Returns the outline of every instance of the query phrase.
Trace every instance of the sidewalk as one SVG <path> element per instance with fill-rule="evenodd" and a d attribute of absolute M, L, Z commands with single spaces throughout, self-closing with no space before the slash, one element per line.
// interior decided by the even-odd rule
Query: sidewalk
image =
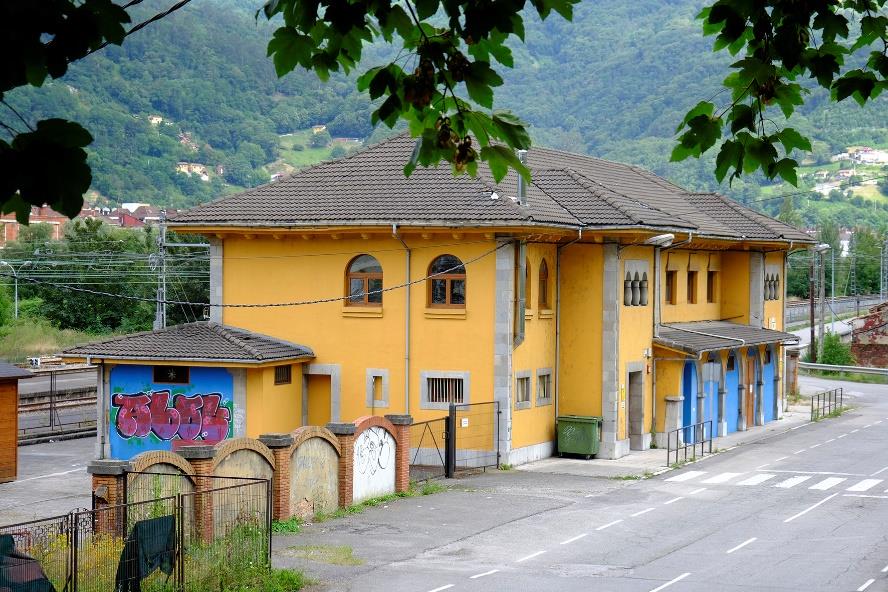
<path fill-rule="evenodd" d="M 667 451 L 663 449 L 651 449 L 644 451 L 635 451 L 617 460 L 597 459 L 587 460 L 571 458 L 560 458 L 554 457 L 519 466 L 515 470 L 539 473 L 576 475 L 577 476 L 611 478 L 640 478 L 648 475 L 661 473 L 670 470 L 667 464 Z M 809 408 L 805 405 L 795 405 L 786 412 L 783 419 L 773 421 L 763 426 L 758 426 L 743 432 L 736 432 L 713 440 L 713 451 L 723 451 L 758 441 L 788 431 L 792 428 L 807 423 L 810 418 Z"/>

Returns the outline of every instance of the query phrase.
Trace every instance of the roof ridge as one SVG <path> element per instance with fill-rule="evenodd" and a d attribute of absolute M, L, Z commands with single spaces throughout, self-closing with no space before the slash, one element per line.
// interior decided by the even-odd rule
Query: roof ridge
<path fill-rule="evenodd" d="M 231 330 L 224 325 L 214 322 L 208 322 L 207 326 L 217 334 L 223 338 L 243 349 L 246 351 L 258 360 L 264 359 L 261 352 L 240 338 L 232 334 Z"/>

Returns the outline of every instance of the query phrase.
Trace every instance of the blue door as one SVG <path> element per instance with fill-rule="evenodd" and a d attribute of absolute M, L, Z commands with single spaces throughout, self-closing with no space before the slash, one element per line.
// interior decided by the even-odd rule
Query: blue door
<path fill-rule="evenodd" d="M 733 355 L 729 360 L 728 367 L 725 377 L 725 385 L 726 391 L 724 416 L 727 424 L 727 432 L 732 433 L 738 431 L 739 415 L 739 397 L 738 393 L 739 379 L 739 363 Z"/>
<path fill-rule="evenodd" d="M 775 410 L 776 412 L 776 396 L 774 379 L 775 373 L 775 358 L 770 350 L 766 354 L 766 359 L 767 363 L 763 367 L 762 375 L 763 382 L 762 391 L 763 393 L 762 400 L 765 424 L 776 419 Z"/>
<path fill-rule="evenodd" d="M 718 426 L 718 382 L 721 370 L 721 364 L 718 362 L 709 362 L 704 367 L 704 402 L 703 417 L 699 420 L 712 422 L 705 427 L 708 436 L 713 436 L 717 434 Z"/>
<path fill-rule="evenodd" d="M 682 383 L 683 403 L 683 415 L 682 426 L 688 426 L 697 423 L 696 411 L 697 405 L 697 382 L 695 362 L 686 362 L 683 373 Z M 685 442 L 689 442 L 693 441 L 693 431 L 689 428 L 684 430 L 684 438 Z"/>

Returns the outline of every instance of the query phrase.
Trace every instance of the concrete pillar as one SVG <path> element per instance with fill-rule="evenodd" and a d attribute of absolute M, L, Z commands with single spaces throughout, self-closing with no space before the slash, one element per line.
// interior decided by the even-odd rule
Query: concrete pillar
<path fill-rule="evenodd" d="M 800 350 L 797 348 L 785 348 L 786 362 L 784 370 L 785 387 L 784 391 L 785 395 L 799 393 L 798 380 L 798 367 Z M 784 398 L 786 403 L 786 395 Z"/>
<path fill-rule="evenodd" d="M 727 423 L 725 419 L 726 392 L 725 383 L 724 372 L 722 372 L 722 376 L 719 382 L 718 399 L 718 415 L 717 428 L 716 432 L 718 437 L 722 437 L 727 435 Z"/>
<path fill-rule="evenodd" d="M 401 492 L 409 490 L 410 484 L 409 468 L 411 443 L 410 444 L 411 427 L 413 420 L 412 416 L 408 415 L 401 415 L 389 414 L 384 416 L 393 424 L 395 430 L 396 450 L 395 487 L 396 492 Z"/>
<path fill-rule="evenodd" d="M 764 425 L 763 392 L 763 387 L 764 383 L 761 379 L 761 373 L 758 373 L 756 381 L 756 412 L 755 425 L 759 426 Z"/>
<path fill-rule="evenodd" d="M 773 385 L 775 401 L 775 419 L 782 419 L 784 415 L 784 405 L 785 393 L 782 388 L 782 374 L 783 368 L 781 362 L 783 356 L 779 355 L 783 352 L 781 347 L 774 347 L 772 350 L 771 360 L 774 367 L 774 374 Z"/>
<path fill-rule="evenodd" d="M 621 281 L 620 282 L 618 245 L 614 243 L 603 244 L 604 265 L 602 286 L 603 300 L 602 335 L 602 386 L 601 390 L 603 422 L 601 447 L 597 457 L 611 459 L 622 457 L 629 452 L 629 438 L 619 439 L 619 419 L 622 413 L 626 414 L 625 401 L 620 401 L 619 350 L 619 309 Z"/>
<path fill-rule="evenodd" d="M 744 350 L 739 350 L 736 356 L 736 360 L 738 371 L 738 399 L 740 407 L 738 422 L 738 431 L 746 431 L 749 427 L 746 415 L 748 390 L 746 383 L 746 366 L 748 363 L 748 356 Z"/>
<path fill-rule="evenodd" d="M 339 506 L 343 508 L 351 506 L 353 501 L 354 457 L 354 446 L 356 426 L 352 423 L 328 423 L 326 427 L 338 438 L 340 445 L 338 480 L 339 484 Z"/>
<path fill-rule="evenodd" d="M 114 460 L 93 460 L 87 466 L 87 473 L 92 475 L 92 493 L 96 510 L 95 523 L 96 532 L 124 537 L 126 526 L 125 519 L 126 510 L 117 506 L 126 503 L 126 486 L 127 472 L 131 470 L 131 466 L 128 461 Z"/>
<path fill-rule="evenodd" d="M 697 381 L 697 392 L 696 411 L 697 422 L 703 422 L 706 418 L 705 412 L 706 394 L 705 390 L 704 361 L 699 357 L 695 362 Z"/>
<path fill-rule="evenodd" d="M 494 332 L 493 381 L 493 396 L 499 407 L 498 426 L 499 449 L 504 463 L 510 463 L 511 444 L 512 390 L 512 337 L 514 308 L 513 303 L 515 274 L 514 270 L 515 258 L 515 248 L 511 241 L 498 241 L 496 255 Z"/>
<path fill-rule="evenodd" d="M 290 506 L 291 490 L 290 458 L 293 452 L 293 438 L 290 434 L 278 433 L 260 435 L 258 439 L 270 449 L 274 457 L 275 465 L 272 482 L 272 516 L 274 520 L 288 520 L 292 514 Z"/>
<path fill-rule="evenodd" d="M 214 501 L 212 493 L 205 493 L 213 489 L 213 480 L 211 476 L 216 449 L 209 445 L 190 445 L 178 448 L 177 453 L 190 462 L 195 473 L 194 518 L 194 524 L 191 528 L 193 532 L 199 536 L 201 540 L 208 543 L 214 539 Z"/>
<path fill-rule="evenodd" d="M 669 444 L 668 439 L 669 433 L 682 427 L 683 404 L 684 396 L 669 396 L 665 397 L 666 405 L 666 411 L 664 429 L 663 433 L 658 434 L 658 448 L 667 448 Z M 682 432 L 678 432 L 678 438 L 683 441 L 683 436 Z M 672 446 L 677 444 L 673 436 Z"/>

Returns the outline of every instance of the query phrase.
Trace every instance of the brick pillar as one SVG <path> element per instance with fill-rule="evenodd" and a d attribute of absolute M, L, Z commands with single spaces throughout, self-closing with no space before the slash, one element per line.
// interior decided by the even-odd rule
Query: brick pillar
<path fill-rule="evenodd" d="M 353 463 L 355 434 L 356 426 L 352 423 L 328 423 L 326 427 L 338 438 L 340 445 L 341 453 L 339 459 L 339 469 L 338 473 L 339 491 L 339 506 L 344 508 L 352 505 L 353 499 L 353 476 L 354 470 Z"/>
<path fill-rule="evenodd" d="M 396 465 L 395 488 L 397 492 L 407 491 L 410 486 L 409 463 L 410 465 L 410 449 L 411 445 L 410 440 L 411 426 L 413 422 L 412 416 L 408 415 L 397 415 L 391 414 L 385 416 L 394 426 L 395 430 L 396 450 Z"/>
<path fill-rule="evenodd" d="M 124 509 L 116 506 L 126 503 L 126 472 L 132 469 L 129 461 L 113 460 L 94 460 L 87 465 L 87 472 L 92 475 L 92 492 L 95 508 L 100 511 L 96 514 L 96 532 L 124 536 L 127 525 L 125 521 L 126 513 Z"/>
<path fill-rule="evenodd" d="M 216 451 L 214 447 L 209 445 L 190 445 L 181 447 L 176 451 L 179 455 L 188 460 L 195 472 L 194 519 L 191 534 L 198 534 L 203 542 L 212 542 L 214 533 L 214 514 L 213 493 L 203 493 L 214 488 L 211 476 L 214 456 Z M 185 528 L 189 526 L 186 521 Z"/>
<path fill-rule="evenodd" d="M 290 458 L 293 451 L 292 447 L 294 440 L 290 434 L 275 433 L 260 435 L 258 439 L 270 449 L 274 455 L 275 465 L 272 486 L 273 495 L 272 516 L 274 520 L 288 520 L 292 514 L 290 504 L 291 491 Z"/>

